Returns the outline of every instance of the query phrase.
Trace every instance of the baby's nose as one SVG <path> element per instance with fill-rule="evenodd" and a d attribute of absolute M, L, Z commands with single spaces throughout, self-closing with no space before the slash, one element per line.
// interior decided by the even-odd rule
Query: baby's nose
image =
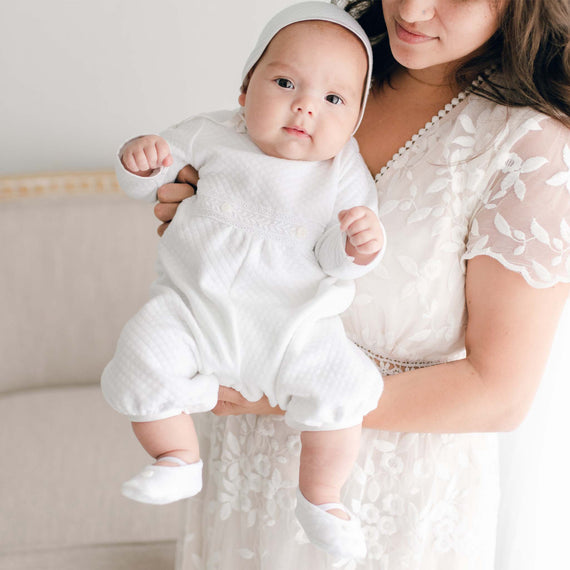
<path fill-rule="evenodd" d="M 311 97 L 307 96 L 303 96 L 295 99 L 293 104 L 293 108 L 295 112 L 300 112 L 305 113 L 311 116 L 315 113 L 315 106 L 313 101 Z"/>

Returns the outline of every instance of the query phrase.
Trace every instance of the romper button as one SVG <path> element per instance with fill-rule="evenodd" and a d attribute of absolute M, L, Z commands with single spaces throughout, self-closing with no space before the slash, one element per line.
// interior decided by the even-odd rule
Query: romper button
<path fill-rule="evenodd" d="M 231 212 L 232 212 L 233 208 L 231 204 L 228 202 L 227 202 L 222 205 L 222 211 L 227 214 Z"/>
<path fill-rule="evenodd" d="M 305 228 L 301 226 L 297 228 L 295 234 L 298 239 L 302 239 L 306 237 L 307 235 L 307 233 L 306 228 Z"/>

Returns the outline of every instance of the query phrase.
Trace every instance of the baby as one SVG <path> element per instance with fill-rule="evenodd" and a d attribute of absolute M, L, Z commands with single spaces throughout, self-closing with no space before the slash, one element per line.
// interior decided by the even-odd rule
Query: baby
<path fill-rule="evenodd" d="M 358 520 L 340 502 L 340 492 L 357 456 L 363 415 L 376 407 L 384 384 L 375 366 L 345 335 L 339 314 L 353 302 L 354 279 L 372 270 L 380 260 L 385 235 L 376 214 L 376 188 L 352 136 L 360 122 L 371 81 L 371 48 L 364 31 L 345 11 L 324 2 L 307 2 L 286 8 L 268 23 L 244 68 L 239 112 L 222 112 L 191 118 L 157 136 L 141 136 L 125 144 L 118 155 L 117 174 L 123 189 L 133 197 L 155 201 L 157 188 L 173 180 L 184 165 L 191 164 L 201 173 L 196 195 L 184 201 L 159 244 L 158 278 L 153 285 L 151 298 L 123 329 L 114 357 L 103 372 L 102 389 L 111 406 L 131 419 L 137 439 L 156 461 L 122 486 L 123 495 L 143 503 L 164 504 L 196 495 L 202 488 L 202 464 L 191 414 L 211 410 L 217 403 L 219 384 L 235 388 L 251 401 L 267 396 L 271 404 L 285 409 L 285 422 L 303 433 L 296 515 L 311 541 L 337 557 L 363 557 L 367 551 Z"/>

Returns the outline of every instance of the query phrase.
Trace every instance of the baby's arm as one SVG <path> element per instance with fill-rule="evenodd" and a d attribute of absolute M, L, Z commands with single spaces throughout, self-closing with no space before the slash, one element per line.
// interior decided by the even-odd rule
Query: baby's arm
<path fill-rule="evenodd" d="M 120 158 L 123 166 L 131 173 L 142 177 L 148 177 L 157 169 L 163 166 L 167 167 L 172 165 L 173 161 L 169 145 L 162 137 L 155 135 L 146 135 L 135 138 L 124 145 Z"/>
<path fill-rule="evenodd" d="M 121 148 L 115 160 L 115 171 L 120 185 L 127 195 L 133 198 L 152 202 L 156 201 L 158 189 L 165 184 L 174 182 L 178 173 L 185 165 L 194 163 L 196 157 L 193 151 L 194 143 L 204 121 L 194 117 L 166 130 L 160 135 L 147 135 L 134 138 L 125 143 Z"/>
<path fill-rule="evenodd" d="M 384 229 L 377 216 L 377 192 L 374 180 L 359 153 L 356 141 L 351 140 L 336 158 L 339 164 L 339 179 L 333 217 L 315 247 L 315 254 L 323 270 L 329 275 L 342 279 L 356 279 L 371 271 L 379 262 L 383 254 L 385 239 Z"/>

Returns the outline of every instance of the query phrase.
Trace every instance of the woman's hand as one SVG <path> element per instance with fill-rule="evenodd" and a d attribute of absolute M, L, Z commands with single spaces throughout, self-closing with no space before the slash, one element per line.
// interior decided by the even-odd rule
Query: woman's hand
<path fill-rule="evenodd" d="M 166 184 L 158 189 L 157 195 L 159 202 L 154 209 L 154 214 L 162 223 L 157 230 L 159 236 L 162 236 L 171 220 L 172 220 L 181 201 L 194 195 L 199 176 L 197 171 L 191 166 L 187 165 L 179 172 L 175 182 Z"/>
<path fill-rule="evenodd" d="M 284 411 L 280 408 L 270 406 L 268 399 L 264 396 L 260 400 L 253 402 L 247 400 L 237 391 L 231 388 L 220 386 L 219 390 L 218 403 L 212 411 L 215 415 L 222 416 L 247 414 L 264 415 L 283 415 Z"/>

